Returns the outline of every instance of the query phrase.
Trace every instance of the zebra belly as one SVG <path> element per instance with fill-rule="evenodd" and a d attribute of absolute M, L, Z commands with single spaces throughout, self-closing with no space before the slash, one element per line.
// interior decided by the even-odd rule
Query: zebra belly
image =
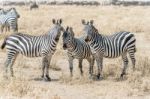
<path fill-rule="evenodd" d="M 113 49 L 112 51 L 108 50 L 104 52 L 103 56 L 106 58 L 116 58 L 122 55 L 124 53 L 119 50 L 118 51 Z"/>
<path fill-rule="evenodd" d="M 76 59 L 85 59 L 90 57 L 92 55 L 90 53 L 86 53 L 86 55 L 82 53 L 74 53 L 68 52 L 68 56 L 71 57 L 75 58 Z"/>

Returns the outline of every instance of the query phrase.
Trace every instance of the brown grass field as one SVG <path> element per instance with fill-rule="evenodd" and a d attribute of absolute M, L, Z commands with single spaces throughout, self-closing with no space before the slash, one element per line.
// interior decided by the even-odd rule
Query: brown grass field
<path fill-rule="evenodd" d="M 94 19 L 94 25 L 99 29 L 100 33 L 109 35 L 123 30 L 133 32 L 135 35 L 137 40 L 136 65 L 136 71 L 132 73 L 132 69 L 131 61 L 129 61 L 129 66 L 124 80 L 120 81 L 118 79 L 120 75 L 122 67 L 122 62 L 121 58 L 111 59 L 104 59 L 104 64 L 103 75 L 104 79 L 99 81 L 95 81 L 88 79 L 88 65 L 87 61 L 83 61 L 84 75 L 85 76 L 81 77 L 78 67 L 77 60 L 74 61 L 74 77 L 71 79 L 69 75 L 69 69 L 66 52 L 62 47 L 62 36 L 57 47 L 57 50 L 55 54 L 52 59 L 50 72 L 50 76 L 53 80 L 49 83 L 39 79 L 41 74 L 41 58 L 27 58 L 21 55 L 19 55 L 14 65 L 14 71 L 15 77 L 7 79 L 3 77 L 4 71 L 4 64 L 6 57 L 6 50 L 0 50 L 0 99 L 150 99 L 150 57 L 149 59 L 150 51 L 150 13 L 150 7 L 138 7 L 140 6 L 132 7 L 126 7 L 104 6 L 95 7 L 87 6 L 40 6 L 39 10 L 34 10 L 30 11 L 28 7 L 25 6 L 21 7 L 15 7 L 21 16 L 18 23 L 19 25 L 19 32 L 28 34 L 33 35 L 40 35 L 48 32 L 52 25 L 51 18 L 62 18 L 64 27 L 68 26 L 72 26 L 75 32 L 75 36 L 78 37 L 82 36 L 82 32 L 83 26 L 81 23 L 81 19 L 85 19 L 87 20 Z M 0 35 L 0 45 L 1 45 L 5 37 L 12 33 L 4 33 Z M 96 63 L 94 67 L 96 73 Z"/>

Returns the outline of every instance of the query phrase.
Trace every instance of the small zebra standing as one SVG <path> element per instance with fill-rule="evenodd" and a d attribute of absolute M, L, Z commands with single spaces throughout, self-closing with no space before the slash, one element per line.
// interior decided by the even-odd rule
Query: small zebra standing
<path fill-rule="evenodd" d="M 4 10 L 4 14 L 1 14 L 0 17 L 1 30 L 1 34 L 2 33 L 5 26 L 7 30 L 8 29 L 9 32 L 11 28 L 12 31 L 13 29 L 13 33 L 14 32 L 18 31 L 18 18 L 20 18 L 20 16 L 16 10 L 15 8 L 10 8 L 9 10 L 5 11 Z"/>
<path fill-rule="evenodd" d="M 79 66 L 81 74 L 82 75 L 83 75 L 82 64 L 83 59 L 87 59 L 87 60 L 89 63 L 89 73 L 92 78 L 93 71 L 94 59 L 91 52 L 90 47 L 84 40 L 83 38 L 76 38 L 74 37 L 74 33 L 72 29 L 72 27 L 67 27 L 65 32 L 63 34 L 63 47 L 65 51 L 67 48 L 67 54 L 69 58 L 69 63 L 71 78 L 73 75 L 73 59 L 75 59 L 75 58 L 79 60 Z"/>
<path fill-rule="evenodd" d="M 102 71 L 103 63 L 103 57 L 108 58 L 115 58 L 121 56 L 122 56 L 122 58 L 124 65 L 122 72 L 120 76 L 122 78 L 126 73 L 126 71 L 128 63 L 127 53 L 128 53 L 132 61 L 133 67 L 133 71 L 135 68 L 135 60 L 136 44 L 135 46 L 136 41 L 135 37 L 132 33 L 128 32 L 125 31 L 114 34 L 109 36 L 105 36 L 101 34 L 99 34 L 97 29 L 93 26 L 93 22 L 92 20 L 89 22 L 85 22 L 85 20 L 82 20 L 82 24 L 84 25 L 84 38 L 86 42 L 90 45 L 92 52 L 93 53 L 97 63 L 98 69 L 98 74 L 97 76 L 99 80 Z"/>
<path fill-rule="evenodd" d="M 56 20 L 53 19 L 52 23 L 53 21 L 54 27 L 48 32 L 49 33 L 44 35 L 38 36 L 33 36 L 25 34 L 19 33 L 8 36 L 4 41 L 1 47 L 3 49 L 6 45 L 7 53 L 7 59 L 5 63 L 6 72 L 7 74 L 7 69 L 9 66 L 10 70 L 11 76 L 13 76 L 13 65 L 16 58 L 19 53 L 25 56 L 30 57 L 42 57 L 42 78 L 49 81 L 51 80 L 49 76 L 49 66 L 52 56 L 56 50 L 56 47 L 59 40 L 60 34 L 61 36 L 61 31 L 63 31 L 64 30 L 62 26 L 61 25 L 62 21 L 61 19 L 56 21 Z"/>

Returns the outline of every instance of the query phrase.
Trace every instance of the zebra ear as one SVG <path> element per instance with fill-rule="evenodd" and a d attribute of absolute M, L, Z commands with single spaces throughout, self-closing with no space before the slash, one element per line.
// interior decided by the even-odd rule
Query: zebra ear
<path fill-rule="evenodd" d="M 61 20 L 60 18 L 59 23 L 62 24 L 62 19 Z"/>
<path fill-rule="evenodd" d="M 94 21 L 95 20 L 90 20 L 90 25 L 93 25 Z"/>
<path fill-rule="evenodd" d="M 74 38 L 74 34 L 73 29 L 74 28 L 70 27 L 70 32 Z"/>
<path fill-rule="evenodd" d="M 85 23 L 86 23 L 84 19 L 82 19 L 82 24 L 85 25 Z"/>
<path fill-rule="evenodd" d="M 69 27 L 67 25 L 66 31 L 68 31 Z"/>
<path fill-rule="evenodd" d="M 52 19 L 52 23 L 55 24 L 56 22 L 56 20 L 54 19 Z"/>

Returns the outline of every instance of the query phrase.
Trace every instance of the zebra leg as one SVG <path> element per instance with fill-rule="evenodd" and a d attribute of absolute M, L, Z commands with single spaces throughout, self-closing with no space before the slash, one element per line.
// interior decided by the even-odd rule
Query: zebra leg
<path fill-rule="evenodd" d="M 5 73 L 7 77 L 8 67 L 11 61 L 9 59 L 8 61 L 8 57 L 5 62 Z"/>
<path fill-rule="evenodd" d="M 17 56 L 18 53 L 14 52 L 9 52 L 7 56 L 7 61 L 6 59 L 5 66 L 6 70 L 5 70 L 7 74 L 8 65 L 10 68 L 10 74 L 12 78 L 14 75 L 13 69 L 13 65 Z"/>
<path fill-rule="evenodd" d="M 82 63 L 83 59 L 79 59 L 79 65 L 81 76 L 83 76 Z"/>
<path fill-rule="evenodd" d="M 43 56 L 42 63 L 42 77 L 41 75 L 42 78 L 46 77 L 46 80 L 49 81 L 51 80 L 49 76 L 49 61 L 47 56 L 45 56 L 44 58 Z"/>
<path fill-rule="evenodd" d="M 68 61 L 69 61 L 70 74 L 71 77 L 73 77 L 73 58 L 71 57 L 70 56 Z"/>
<path fill-rule="evenodd" d="M 10 26 L 8 24 L 8 30 L 10 33 Z"/>
<path fill-rule="evenodd" d="M 128 61 L 127 54 L 123 54 L 122 56 L 123 62 L 123 69 L 121 74 L 120 77 L 123 78 L 123 77 L 126 73 L 126 70 L 128 65 Z"/>
<path fill-rule="evenodd" d="M 1 33 L 3 33 L 4 26 L 2 24 L 1 29 Z"/>
<path fill-rule="evenodd" d="M 42 73 L 41 77 L 44 78 L 45 68 L 45 62 L 46 58 L 45 60 L 46 57 L 43 57 L 42 60 Z"/>
<path fill-rule="evenodd" d="M 133 67 L 134 68 L 132 68 L 134 72 L 135 70 L 135 61 L 136 63 L 135 57 L 135 53 L 133 52 L 129 52 L 129 55 L 131 59 Z"/>
<path fill-rule="evenodd" d="M 7 24 L 5 27 L 5 32 L 7 32 Z"/>
<path fill-rule="evenodd" d="M 96 60 L 92 57 L 93 58 L 89 58 L 87 59 L 89 63 L 89 69 L 90 79 L 93 75 L 93 72 L 94 60 Z"/>
<path fill-rule="evenodd" d="M 13 32 L 18 32 L 18 24 L 16 23 L 13 27 L 13 29 L 12 27 Z"/>
<path fill-rule="evenodd" d="M 47 57 L 47 61 L 45 69 L 46 69 L 46 77 L 47 81 L 51 81 L 51 78 L 49 76 L 49 68 L 52 55 L 51 55 Z"/>
<path fill-rule="evenodd" d="M 102 72 L 103 66 L 103 58 L 102 57 L 100 58 L 96 58 L 97 65 L 98 67 L 98 72 L 97 77 L 99 80 Z"/>

